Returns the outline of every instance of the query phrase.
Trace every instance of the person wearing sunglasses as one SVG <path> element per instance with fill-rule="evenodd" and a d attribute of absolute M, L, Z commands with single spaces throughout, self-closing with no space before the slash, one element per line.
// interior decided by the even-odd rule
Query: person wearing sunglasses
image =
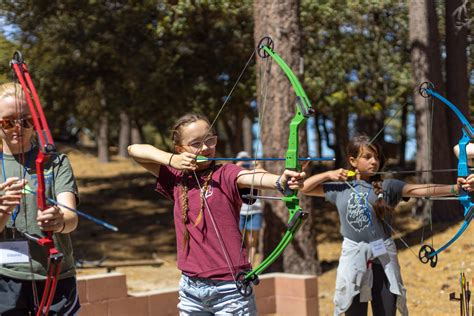
<path fill-rule="evenodd" d="M 0 200 L 0 250 L 8 254 L 8 260 L 0 261 L 0 315 L 21 315 L 36 314 L 36 300 L 41 301 L 47 273 L 47 249 L 24 237 L 24 233 L 39 236 L 45 236 L 45 232 L 53 232 L 54 245 L 63 256 L 61 270 L 54 298 L 49 313 L 50 315 L 65 314 L 76 315 L 80 307 L 77 292 L 72 244 L 69 234 L 76 229 L 78 222 L 77 214 L 64 208 L 56 206 L 49 206 L 43 211 L 39 210 L 36 202 L 37 176 L 35 162 L 39 149 L 35 141 L 35 132 L 29 109 L 21 85 L 14 83 L 0 84 L 0 135 L 4 151 L 0 155 L 0 182 L 4 182 L 4 195 Z M 72 169 L 68 159 L 64 154 L 52 153 L 44 163 L 45 196 L 71 208 L 76 208 L 78 193 Z M 8 205 L 2 205 L 2 199 L 8 199 Z"/>
<path fill-rule="evenodd" d="M 129 146 L 129 155 L 156 177 L 156 191 L 174 202 L 174 220 L 177 236 L 177 264 L 182 273 L 180 285 L 178 309 L 181 315 L 209 314 L 244 315 L 257 315 L 254 295 L 245 298 L 238 292 L 235 282 L 236 275 L 251 268 L 239 227 L 239 220 L 243 193 L 250 193 L 250 188 L 261 189 L 276 189 L 285 194 L 300 188 L 305 174 L 301 172 L 286 170 L 280 175 L 271 174 L 261 169 L 254 171 L 245 169 L 234 164 L 217 165 L 214 161 L 195 162 L 198 155 L 210 158 L 215 157 L 217 140 L 209 122 L 205 117 L 197 114 L 187 114 L 177 120 L 173 128 L 171 137 L 174 147 L 174 153 L 166 152 L 148 144 L 136 144 Z"/>

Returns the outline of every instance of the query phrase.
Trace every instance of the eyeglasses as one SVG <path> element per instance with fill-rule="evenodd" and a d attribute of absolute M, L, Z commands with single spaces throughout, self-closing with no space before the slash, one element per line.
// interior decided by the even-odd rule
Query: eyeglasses
<path fill-rule="evenodd" d="M 14 128 L 17 124 L 24 128 L 29 128 L 33 127 L 34 123 L 32 118 L 23 118 L 19 119 L 0 119 L 0 127 L 3 129 L 10 129 Z"/>
<path fill-rule="evenodd" d="M 188 144 L 186 145 L 197 149 L 199 149 L 204 143 L 207 147 L 211 148 L 215 147 L 217 143 L 217 136 L 212 136 L 208 137 L 202 141 L 196 141 Z"/>

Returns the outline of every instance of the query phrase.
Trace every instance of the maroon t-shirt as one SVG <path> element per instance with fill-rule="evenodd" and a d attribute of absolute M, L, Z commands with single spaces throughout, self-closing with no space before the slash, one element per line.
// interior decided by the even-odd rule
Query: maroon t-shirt
<path fill-rule="evenodd" d="M 174 218 L 177 240 L 177 266 L 185 274 L 192 277 L 207 278 L 217 280 L 233 280 L 233 275 L 241 271 L 251 269 L 246 252 L 242 244 L 242 237 L 239 228 L 239 215 L 242 201 L 236 181 L 238 173 L 243 169 L 233 164 L 216 166 L 205 195 L 212 218 L 205 204 L 204 206 L 201 221 L 195 226 L 201 205 L 199 188 L 193 173 L 187 173 L 165 166 L 161 166 L 155 190 L 174 202 Z M 188 244 L 183 247 L 184 225 L 182 221 L 182 178 L 187 176 L 188 194 L 188 221 L 186 226 L 190 236 Z M 197 173 L 202 188 L 207 174 Z"/>

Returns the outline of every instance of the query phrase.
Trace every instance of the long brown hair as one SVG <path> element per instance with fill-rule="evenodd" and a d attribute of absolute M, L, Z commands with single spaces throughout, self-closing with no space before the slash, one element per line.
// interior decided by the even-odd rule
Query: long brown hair
<path fill-rule="evenodd" d="M 378 143 L 374 142 L 366 135 L 359 135 L 352 138 L 347 146 L 347 169 L 350 170 L 355 171 L 349 160 L 350 157 L 359 158 L 362 154 L 365 148 L 369 149 L 374 152 L 379 163 L 379 171 L 381 171 L 385 164 L 386 160 L 382 150 L 382 146 Z M 380 174 L 375 174 L 369 178 L 369 182 L 373 185 L 374 192 L 377 196 L 376 202 L 372 206 L 378 219 L 383 222 L 385 213 L 388 212 L 393 211 L 393 208 L 387 205 L 384 198 L 384 192 L 382 186 L 382 179 Z"/>
<path fill-rule="evenodd" d="M 183 173 L 179 184 L 181 191 L 180 199 L 182 212 L 181 220 L 183 224 L 183 245 L 182 243 L 183 250 L 185 250 L 189 242 L 190 235 L 187 225 L 190 221 L 188 216 L 189 208 L 189 200 L 188 196 L 189 186 L 189 178 L 187 173 Z M 181 145 L 183 137 L 182 132 L 182 128 L 187 125 L 200 120 L 206 122 L 209 126 L 211 125 L 206 117 L 200 114 L 194 113 L 190 113 L 178 118 L 171 131 L 171 138 L 174 146 Z M 202 192 L 200 194 L 200 209 L 194 224 L 194 228 L 202 221 L 205 204 L 205 195 L 211 182 L 212 176 L 214 169 L 214 165 L 210 165 L 212 167 L 204 172 L 206 173 L 202 187 Z M 209 132 L 213 134 L 212 127 Z M 195 180 L 199 182 L 199 178 Z"/>

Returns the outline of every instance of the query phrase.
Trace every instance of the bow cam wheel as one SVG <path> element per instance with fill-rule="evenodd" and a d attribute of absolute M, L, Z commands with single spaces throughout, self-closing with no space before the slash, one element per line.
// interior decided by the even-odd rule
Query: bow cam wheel
<path fill-rule="evenodd" d="M 270 56 L 264 49 L 264 47 L 268 47 L 269 49 L 273 51 L 274 46 L 274 42 L 273 41 L 269 36 L 264 36 L 260 41 L 257 47 L 257 52 L 260 58 L 264 59 Z"/>

